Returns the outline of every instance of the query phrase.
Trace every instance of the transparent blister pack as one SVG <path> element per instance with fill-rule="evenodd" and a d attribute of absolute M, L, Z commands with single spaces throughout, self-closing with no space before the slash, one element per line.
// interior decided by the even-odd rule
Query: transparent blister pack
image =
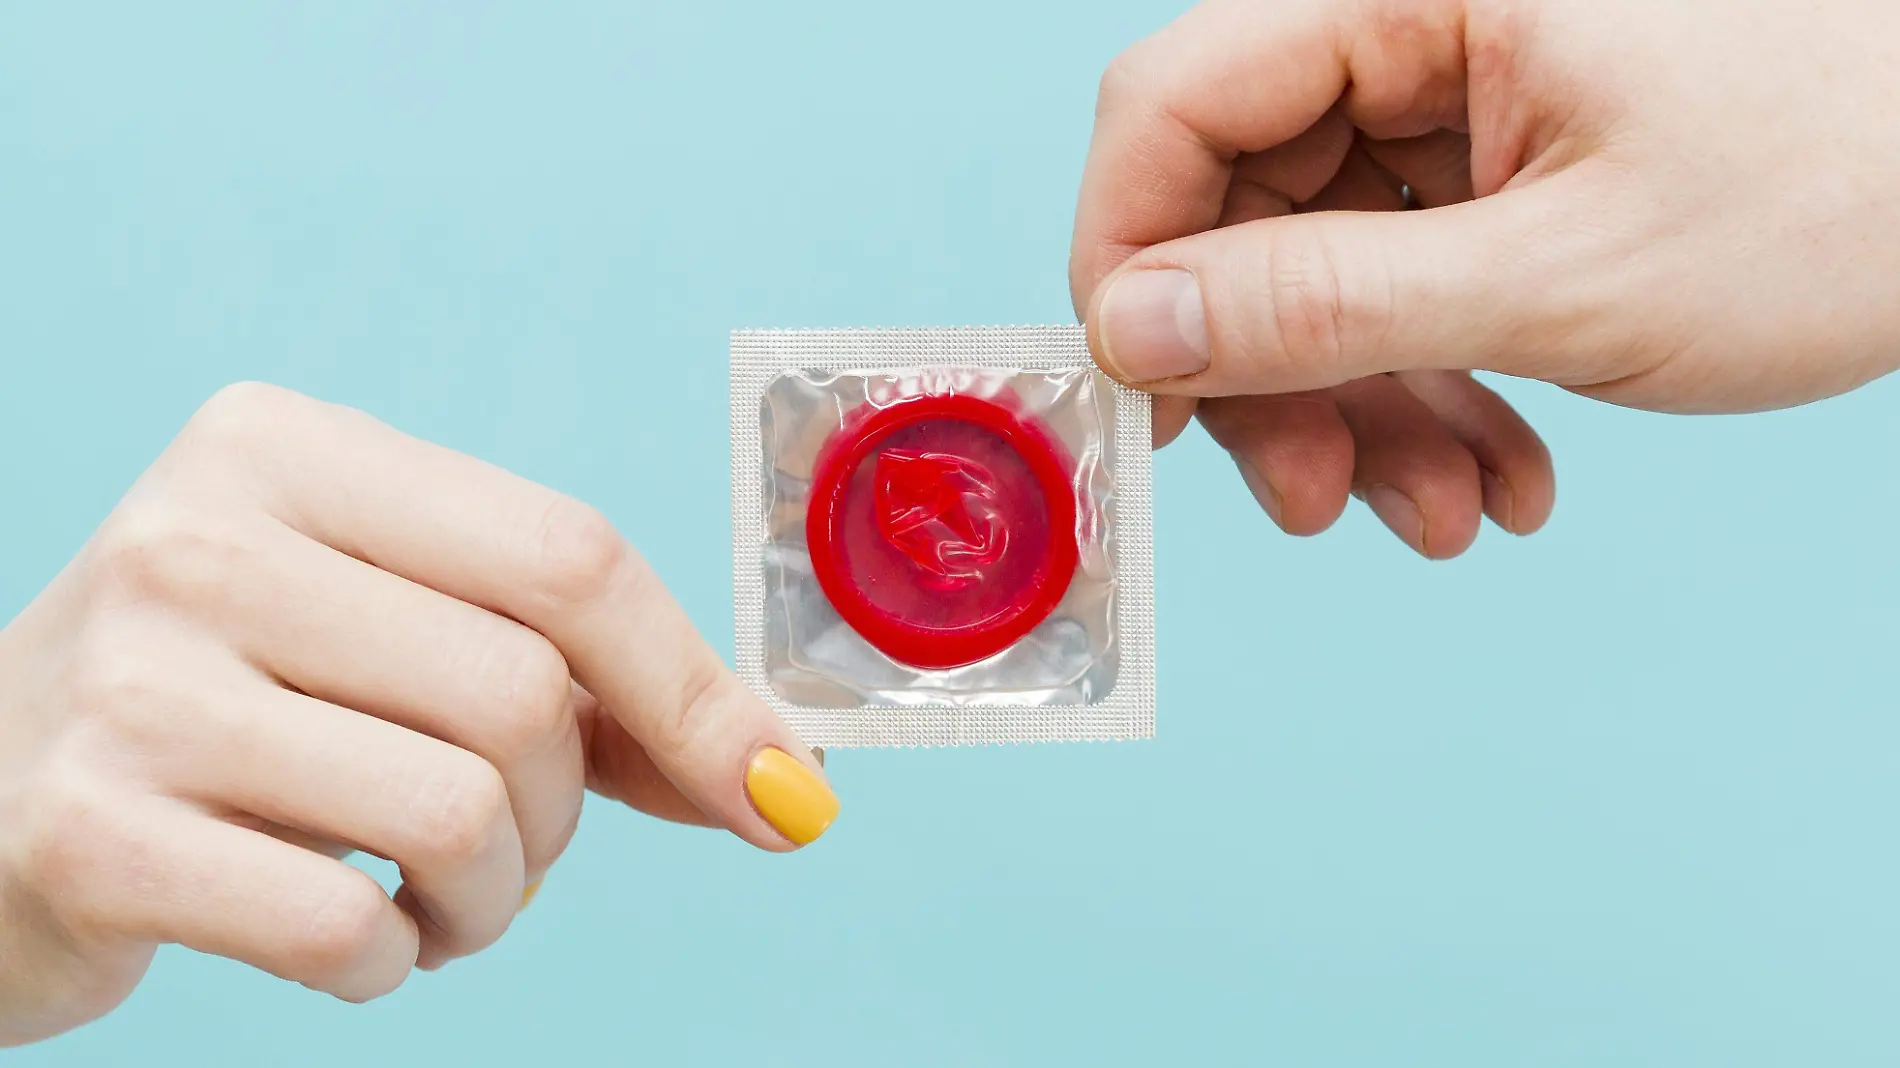
<path fill-rule="evenodd" d="M 1149 397 L 1114 383 L 1094 368 L 1079 327 L 734 332 L 730 345 L 736 642 L 739 674 L 814 747 L 936 745 L 1147 737 L 1154 731 L 1154 671 Z"/>

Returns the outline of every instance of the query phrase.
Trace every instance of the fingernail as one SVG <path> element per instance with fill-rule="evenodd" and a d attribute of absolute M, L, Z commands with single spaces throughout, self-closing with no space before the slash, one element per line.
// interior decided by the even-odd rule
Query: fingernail
<path fill-rule="evenodd" d="M 745 777 L 745 788 L 756 811 L 784 837 L 801 846 L 816 840 L 828 829 L 839 811 L 839 801 L 825 781 L 802 763 L 780 749 L 766 746 L 750 760 Z"/>
<path fill-rule="evenodd" d="M 1388 486 L 1377 484 L 1365 487 L 1361 495 L 1369 507 L 1390 530 L 1416 551 L 1424 553 L 1423 522 L 1419 510 L 1407 496 Z"/>
<path fill-rule="evenodd" d="M 1272 521 L 1283 529 L 1282 514 L 1282 499 L 1271 483 L 1249 462 L 1236 456 L 1235 461 L 1245 484 Z"/>
<path fill-rule="evenodd" d="M 1130 382 L 1150 382 L 1200 373 L 1210 365 L 1210 348 L 1200 287 L 1193 273 L 1180 269 L 1135 270 L 1115 280 L 1100 303 L 1100 333 L 1105 358 L 1118 375 Z"/>
<path fill-rule="evenodd" d="M 1481 485 L 1483 509 L 1503 530 L 1514 533 L 1514 496 L 1507 483 L 1487 469 L 1481 469 Z"/>
<path fill-rule="evenodd" d="M 523 893 L 520 906 L 520 910 L 525 910 L 534 899 L 542 887 L 543 880 L 537 879 L 527 885 Z"/>

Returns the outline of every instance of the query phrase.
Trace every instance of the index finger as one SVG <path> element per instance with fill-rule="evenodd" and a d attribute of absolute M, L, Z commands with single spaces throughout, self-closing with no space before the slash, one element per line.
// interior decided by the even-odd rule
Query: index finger
<path fill-rule="evenodd" d="M 564 495 L 481 461 L 405 435 L 364 414 L 270 387 L 249 386 L 228 392 L 201 414 L 199 432 L 238 438 L 237 453 L 262 476 L 254 487 L 273 514 L 306 535 L 394 574 L 511 618 L 546 636 L 566 659 L 572 676 L 645 748 L 657 768 L 704 814 L 762 849 L 782 850 L 814 840 L 829 824 L 837 805 L 815 760 L 790 729 L 730 671 L 642 558 L 598 512 Z"/>
<path fill-rule="evenodd" d="M 1463 115 L 1464 44 L 1459 0 L 1286 0 L 1276 3 L 1209 0 L 1118 57 L 1103 76 L 1091 145 L 1081 185 L 1070 262 L 1071 294 L 1078 316 L 1084 316 L 1096 287 L 1124 261 L 1145 248 L 1212 229 L 1218 224 L 1236 159 L 1286 143 L 1321 119 L 1344 95 L 1348 119 L 1385 137 L 1419 132 Z"/>

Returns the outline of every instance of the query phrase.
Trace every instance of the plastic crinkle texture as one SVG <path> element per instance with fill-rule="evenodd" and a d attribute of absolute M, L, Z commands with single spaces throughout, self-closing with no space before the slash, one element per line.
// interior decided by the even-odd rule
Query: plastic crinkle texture
<path fill-rule="evenodd" d="M 1154 699 L 1149 397 L 1114 383 L 1093 368 L 1080 327 L 735 332 L 730 350 L 737 665 L 741 676 L 813 746 L 931 745 L 1147 737 L 1153 733 Z"/>

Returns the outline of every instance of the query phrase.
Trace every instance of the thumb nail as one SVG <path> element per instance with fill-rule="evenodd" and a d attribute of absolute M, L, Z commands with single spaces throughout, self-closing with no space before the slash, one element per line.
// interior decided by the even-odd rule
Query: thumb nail
<path fill-rule="evenodd" d="M 1128 382 L 1150 382 L 1190 375 L 1206 370 L 1210 363 L 1210 348 L 1200 286 L 1191 271 L 1171 268 L 1132 271 L 1113 281 L 1101 300 L 1098 313 L 1103 355 L 1116 374 Z"/>

